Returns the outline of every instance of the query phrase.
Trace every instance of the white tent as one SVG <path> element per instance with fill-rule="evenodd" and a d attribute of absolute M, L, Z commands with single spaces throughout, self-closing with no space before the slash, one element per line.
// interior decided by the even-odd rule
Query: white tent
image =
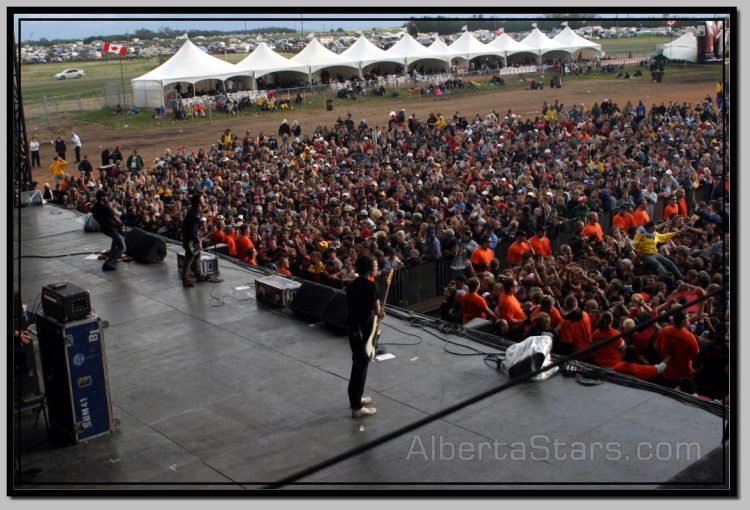
<path fill-rule="evenodd" d="M 538 56 L 539 63 L 541 63 L 541 56 L 552 52 L 561 52 L 572 53 L 571 48 L 551 39 L 544 34 L 537 28 L 535 27 L 529 35 L 520 42 L 535 49 L 535 52 Z"/>
<path fill-rule="evenodd" d="M 462 56 L 452 49 L 441 39 L 436 32 L 434 41 L 428 48 L 429 50 L 448 56 L 449 59 L 451 59 Z"/>
<path fill-rule="evenodd" d="M 360 74 L 364 68 L 373 64 L 377 64 L 389 62 L 398 64 L 403 62 L 402 60 L 388 55 L 386 51 L 376 46 L 363 35 L 361 35 L 354 44 L 342 53 L 341 56 L 352 61 L 359 66 Z"/>
<path fill-rule="evenodd" d="M 236 66 L 238 74 L 249 76 L 252 80 L 253 88 L 255 85 L 255 80 L 266 75 L 285 72 L 301 73 L 308 76 L 308 66 L 296 63 L 280 55 L 274 51 L 265 43 L 261 42 L 246 58 L 239 62 Z"/>
<path fill-rule="evenodd" d="M 239 74 L 234 65 L 209 55 L 187 40 L 183 45 L 169 60 L 146 74 L 131 80 L 133 92 L 133 104 L 138 107 L 154 108 L 164 104 L 164 87 L 170 84 L 182 82 L 194 85 L 198 82 L 206 80 L 216 80 L 223 81 Z"/>
<path fill-rule="evenodd" d="M 664 45 L 662 54 L 671 60 L 675 60 L 693 62 L 697 62 L 698 51 L 697 38 L 693 33 L 687 32 L 674 41 Z"/>
<path fill-rule="evenodd" d="M 330 68 L 332 71 L 348 69 L 349 71 L 358 70 L 357 64 L 351 60 L 335 53 L 326 48 L 316 39 L 312 39 L 304 49 L 290 59 L 293 63 L 306 65 L 310 76 L 315 73 L 324 69 Z"/>
<path fill-rule="evenodd" d="M 585 56 L 596 56 L 601 54 L 601 45 L 588 40 L 575 33 L 570 27 L 566 26 L 563 31 L 553 38 L 552 40 L 570 48 L 574 58 L 581 54 Z"/>
<path fill-rule="evenodd" d="M 502 33 L 491 42 L 487 44 L 489 47 L 493 47 L 496 51 L 502 52 L 507 63 L 507 58 L 512 55 L 524 53 L 534 54 L 538 56 L 538 50 L 532 47 L 517 41 L 505 33 Z"/>
<path fill-rule="evenodd" d="M 448 69 L 450 62 L 449 56 L 430 49 L 420 44 L 409 34 L 405 33 L 399 41 L 386 51 L 389 57 L 399 59 L 399 62 L 403 62 L 406 67 L 420 60 L 428 60 L 439 61 L 443 68 Z"/>
<path fill-rule="evenodd" d="M 470 32 L 466 31 L 455 41 L 448 47 L 460 56 L 467 61 L 480 56 L 492 56 L 499 57 L 503 56 L 500 51 L 481 42 L 474 37 Z"/>

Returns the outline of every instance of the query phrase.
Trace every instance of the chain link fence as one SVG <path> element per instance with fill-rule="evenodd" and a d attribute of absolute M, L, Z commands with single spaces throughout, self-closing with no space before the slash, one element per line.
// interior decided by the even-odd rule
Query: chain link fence
<path fill-rule="evenodd" d="M 45 122 L 47 127 L 51 127 L 52 123 L 69 117 L 73 114 L 77 114 L 97 111 L 105 107 L 115 108 L 117 104 L 130 105 L 132 101 L 132 95 L 126 86 L 125 96 L 123 97 L 121 84 L 107 84 L 103 89 L 93 89 L 71 94 L 51 96 L 23 100 L 24 113 L 27 121 L 34 122 Z"/>

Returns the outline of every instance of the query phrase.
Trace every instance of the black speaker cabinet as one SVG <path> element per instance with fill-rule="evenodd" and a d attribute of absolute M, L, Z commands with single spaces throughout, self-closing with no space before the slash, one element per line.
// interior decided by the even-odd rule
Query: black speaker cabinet
<path fill-rule="evenodd" d="M 151 235 L 138 229 L 131 229 L 126 235 L 126 243 L 127 253 L 139 262 L 146 263 L 152 263 L 161 262 L 166 256 L 167 251 L 165 242 L 161 239 Z"/>
<path fill-rule="evenodd" d="M 305 317 L 316 320 L 322 320 L 323 314 L 326 308 L 334 296 L 334 289 L 308 281 L 304 281 L 301 286 L 296 292 L 289 306 L 292 311 Z"/>

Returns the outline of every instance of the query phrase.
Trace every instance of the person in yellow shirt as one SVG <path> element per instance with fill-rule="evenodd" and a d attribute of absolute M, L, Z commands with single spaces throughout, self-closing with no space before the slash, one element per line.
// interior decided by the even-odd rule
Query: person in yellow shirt
<path fill-rule="evenodd" d="M 49 168 L 51 172 L 54 176 L 56 184 L 60 184 L 65 176 L 65 172 L 66 168 L 69 163 L 60 156 L 56 156 L 53 162 Z"/>
<path fill-rule="evenodd" d="M 666 277 L 669 270 L 678 281 L 684 278 L 677 266 L 667 257 L 658 253 L 658 244 L 668 241 L 680 232 L 672 232 L 663 234 L 656 232 L 656 227 L 654 221 L 650 221 L 641 227 L 639 227 L 634 240 L 634 245 L 637 253 L 649 269 L 654 269 L 660 279 Z"/>

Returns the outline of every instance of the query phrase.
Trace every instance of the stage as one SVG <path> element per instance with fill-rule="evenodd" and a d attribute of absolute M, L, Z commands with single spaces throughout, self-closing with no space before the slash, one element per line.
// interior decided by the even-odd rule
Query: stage
<path fill-rule="evenodd" d="M 43 471 L 19 490 L 169 490 L 214 489 L 220 491 L 258 489 L 391 432 L 507 381 L 507 376 L 481 356 L 457 356 L 445 351 L 469 352 L 442 339 L 391 314 L 386 317 L 381 341 L 394 358 L 370 364 L 366 389 L 379 413 L 369 418 L 352 420 L 346 397 L 351 355 L 345 335 L 255 301 L 254 280 L 263 275 L 222 258 L 219 263 L 223 283 L 196 283 L 195 288 L 182 288 L 175 259 L 182 246 L 169 243 L 166 260 L 157 264 L 120 263 L 116 272 L 101 272 L 102 262 L 87 255 L 110 247 L 110 239 L 99 233 L 84 233 L 79 214 L 47 205 L 21 209 L 20 232 L 14 220 L 14 243 L 20 243 L 21 255 L 87 254 L 44 258 L 14 258 L 14 284 L 20 279 L 23 301 L 31 308 L 45 284 L 66 280 L 89 290 L 95 313 L 110 323 L 104 334 L 115 428 L 110 434 L 73 446 L 52 446 L 46 442 L 43 420 L 33 429 L 33 410 L 20 413 L 21 470 L 38 469 Z M 606 383 L 587 387 L 559 374 L 542 383 L 524 383 L 307 477 L 281 490 L 384 489 L 530 490 L 545 489 L 623 489 L 678 488 L 692 481 L 677 476 L 722 446 L 723 418 L 653 392 Z M 691 480 L 705 489 L 726 488 L 722 460 Z M 498 352 L 490 347 L 454 336 L 450 339 L 486 352 Z"/>

